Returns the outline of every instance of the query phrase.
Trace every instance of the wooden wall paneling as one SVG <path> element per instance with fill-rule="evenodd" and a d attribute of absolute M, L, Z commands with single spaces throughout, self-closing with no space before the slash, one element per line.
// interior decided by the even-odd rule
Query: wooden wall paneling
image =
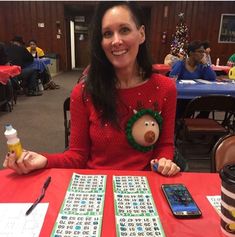
<path fill-rule="evenodd" d="M 5 8 L 6 12 L 5 10 L 6 17 L 7 27 L 8 41 L 14 36 L 15 30 L 16 26 L 15 28 L 15 23 L 17 18 L 15 17 L 17 17 L 15 11 L 16 10 L 15 7 L 10 7 L 10 2 L 8 2 L 7 5 L 6 10 Z"/>
<path fill-rule="evenodd" d="M 170 53 L 171 46 L 173 38 L 173 34 L 175 33 L 177 22 L 178 24 L 178 15 L 177 10 L 175 6 L 175 3 L 171 2 L 166 2 L 167 5 L 169 10 L 168 9 L 168 13 L 167 22 L 168 20 L 167 32 L 168 36 L 167 41 L 167 47 L 165 52 L 165 56 L 168 54 Z M 164 60 L 165 57 L 163 59 Z"/>
<path fill-rule="evenodd" d="M 192 16 L 193 8 L 193 2 L 187 2 L 185 6 L 184 7 L 185 18 L 185 22 L 188 28 L 188 39 L 189 43 L 191 41 L 191 37 L 192 33 L 191 28 L 193 20 Z"/>
<path fill-rule="evenodd" d="M 45 13 L 44 15 L 46 31 L 44 37 L 43 42 L 43 46 L 45 50 L 47 53 L 51 53 L 52 51 L 52 45 L 54 41 L 53 42 L 52 31 L 53 26 L 52 28 L 51 16 L 51 12 L 53 7 L 51 3 L 52 2 L 46 2 L 44 5 L 44 9 Z"/>
<path fill-rule="evenodd" d="M 205 11 L 205 1 L 203 1 L 198 4 L 197 5 L 197 11 L 195 17 L 196 20 L 197 18 L 197 22 L 194 27 L 196 31 L 195 37 L 196 35 L 198 37 L 196 39 L 200 40 L 204 40 L 206 39 L 207 31 L 208 31 L 207 29 L 208 25 L 206 20 Z"/>
<path fill-rule="evenodd" d="M 157 23 L 156 25 L 157 19 L 156 8 L 156 4 L 155 2 L 151 9 L 151 22 L 149 34 L 149 41 L 150 45 L 148 46 L 151 48 L 152 58 L 153 56 L 153 61 L 155 61 L 156 63 L 157 47 L 155 39 L 155 35 L 157 35 L 156 27 Z"/>
<path fill-rule="evenodd" d="M 40 47 L 44 49 L 43 45 L 39 42 L 43 42 L 45 38 L 44 38 L 46 34 L 45 22 L 44 11 L 44 7 L 45 3 L 43 2 L 38 1 L 35 3 L 36 9 L 36 20 L 34 28 L 35 28 L 35 35 L 30 36 L 32 37 L 36 40 L 39 46 Z M 44 27 L 38 27 L 38 23 L 44 23 Z"/>
<path fill-rule="evenodd" d="M 199 21 L 200 17 L 198 15 L 198 4 L 200 4 L 200 3 L 195 1 L 195 2 L 191 3 L 193 4 L 193 6 L 191 14 L 192 21 L 190 27 L 189 25 L 190 29 L 189 27 L 191 33 L 190 37 L 190 41 L 197 40 L 200 38 L 200 29 L 198 29 L 199 24 L 200 26 Z"/>
<path fill-rule="evenodd" d="M 7 24 L 6 25 L 5 12 L 4 14 L 5 8 L 5 4 L 4 2 L 2 6 L 0 6 L 0 26 L 1 24 L 0 31 L 0 40 L 1 42 L 5 42 L 5 37 L 4 37 L 5 35 Z"/>
<path fill-rule="evenodd" d="M 30 33 L 32 34 L 28 35 L 28 37 L 32 37 L 36 39 L 37 41 L 37 31 L 38 33 L 37 24 L 37 3 L 36 1 L 32 1 L 31 3 L 30 1 L 30 10 L 29 14 L 30 18 L 31 31 Z"/>
<path fill-rule="evenodd" d="M 60 57 L 60 68 L 67 68 L 67 59 L 66 42 L 65 33 L 66 35 L 65 26 L 65 22 L 64 5 L 62 3 L 58 2 L 57 5 L 57 20 L 59 20 L 60 21 L 61 37 L 62 38 L 58 39 L 58 42 L 56 50 L 59 53 Z"/>
<path fill-rule="evenodd" d="M 161 53 L 162 55 L 161 45 L 160 41 L 163 27 L 161 18 L 163 13 L 162 14 L 162 9 L 161 5 L 163 5 L 159 2 L 155 2 L 154 10 L 153 14 L 156 16 L 153 23 L 152 22 L 154 29 L 154 34 L 152 34 L 150 35 L 151 39 L 151 42 L 154 46 L 154 51 L 152 51 L 154 63 L 160 63 Z"/>
<path fill-rule="evenodd" d="M 32 25 L 31 18 L 31 9 L 30 2 L 28 1 L 22 1 L 18 7 L 21 10 L 18 13 L 18 19 L 20 31 L 19 34 L 20 35 L 22 36 L 26 44 L 28 43 L 28 39 L 31 34 Z"/>
<path fill-rule="evenodd" d="M 160 13 L 161 21 L 160 33 L 157 35 L 159 44 L 159 53 L 160 53 L 159 57 L 162 59 L 166 58 L 165 57 L 166 55 L 167 43 L 167 39 L 165 43 L 162 41 L 163 33 L 164 32 L 168 33 L 168 21 L 167 17 L 164 17 L 164 9 L 166 5 L 165 3 L 160 3 L 159 5 L 158 12 Z M 164 63 L 164 61 L 162 60 L 160 62 L 159 58 L 158 61 L 161 63 Z"/>
<path fill-rule="evenodd" d="M 151 9 L 150 39 L 151 45 L 151 52 L 155 63 L 162 63 L 166 54 L 169 52 L 172 40 L 172 36 L 175 32 L 175 27 L 179 20 L 178 15 L 181 11 L 185 13 L 185 21 L 189 29 L 190 40 L 197 39 L 208 39 L 211 43 L 211 54 L 213 62 L 219 57 L 221 64 L 225 64 L 229 56 L 235 52 L 235 43 L 218 43 L 218 38 L 221 13 L 235 13 L 235 1 L 182 1 L 160 1 L 146 2 L 142 1 L 143 7 Z M 64 14 L 64 4 L 69 5 L 80 4 L 82 11 L 87 11 L 91 6 L 85 2 L 71 2 L 49 1 L 21 1 L 4 2 L 0 2 L 0 22 L 2 23 L 0 29 L 0 40 L 4 41 L 8 41 L 15 35 L 23 35 L 25 42 L 33 37 L 39 42 L 41 47 L 47 52 L 53 52 L 60 54 L 60 65 L 62 70 L 69 69 L 69 33 L 69 25 Z M 61 39 L 56 39 L 57 28 L 56 25 L 56 20 L 60 21 L 60 25 L 62 32 Z M 167 43 L 162 45 L 161 41 L 162 31 L 167 31 Z M 168 5 L 168 18 L 163 18 L 164 6 Z M 38 28 L 37 22 L 45 22 L 45 28 Z"/>

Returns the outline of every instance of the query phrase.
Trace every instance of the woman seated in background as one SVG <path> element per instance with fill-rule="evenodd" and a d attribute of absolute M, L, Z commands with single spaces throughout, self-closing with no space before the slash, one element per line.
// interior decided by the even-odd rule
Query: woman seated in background
<path fill-rule="evenodd" d="M 46 64 L 42 62 L 43 64 L 43 68 L 42 72 L 39 73 L 39 78 L 41 79 L 43 86 L 43 87 L 45 90 L 50 89 L 59 89 L 60 87 L 59 85 L 55 84 L 55 83 L 52 79 L 49 69 Z M 44 52 L 41 48 L 37 47 L 37 42 L 34 40 L 30 40 L 28 44 L 30 46 L 26 49 L 31 53 L 34 58 L 41 58 L 45 57 L 45 53 Z"/>
<path fill-rule="evenodd" d="M 210 81 L 215 81 L 216 79 L 216 75 L 215 73 L 207 62 L 205 56 L 204 58 L 205 51 L 204 47 L 203 42 L 199 41 L 193 41 L 188 45 L 187 50 L 188 56 L 185 60 L 176 62 L 172 68 L 172 70 L 168 76 L 173 77 L 181 80 L 184 79 L 202 79 Z M 176 115 L 177 119 L 182 117 L 187 105 L 188 104 L 190 100 L 186 99 L 178 99 L 177 102 L 177 111 Z M 204 117 L 204 118 L 208 117 L 208 113 L 206 112 L 202 112 L 197 116 L 200 117 Z"/>
<path fill-rule="evenodd" d="M 177 79 L 202 79 L 210 81 L 215 81 L 216 79 L 216 75 L 212 68 L 208 65 L 204 56 L 205 50 L 203 44 L 203 42 L 199 41 L 192 41 L 188 46 L 187 48 L 187 52 L 188 56 L 185 60 L 181 60 L 177 62 L 173 65 L 172 69 L 169 75 L 171 77 L 177 77 Z"/>

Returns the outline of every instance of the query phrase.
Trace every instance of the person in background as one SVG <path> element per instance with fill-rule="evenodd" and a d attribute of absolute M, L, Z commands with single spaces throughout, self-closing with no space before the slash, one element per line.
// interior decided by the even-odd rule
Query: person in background
<path fill-rule="evenodd" d="M 203 44 L 203 46 L 205 50 L 204 58 L 202 59 L 204 64 L 206 63 L 207 65 L 211 66 L 212 64 L 212 62 L 210 54 L 211 50 L 209 41 L 204 41 Z"/>
<path fill-rule="evenodd" d="M 153 170 L 167 176 L 176 175 L 181 169 L 172 161 L 174 150 L 174 126 L 176 103 L 176 87 L 172 80 L 162 75 L 152 73 L 152 65 L 147 48 L 147 37 L 145 31 L 144 19 L 136 2 L 100 2 L 97 6 L 92 25 L 91 44 L 91 55 L 89 71 L 86 79 L 79 82 L 72 91 L 70 108 L 71 116 L 71 131 L 69 148 L 64 153 L 52 154 L 43 153 L 39 154 L 31 151 L 25 151 L 17 161 L 14 153 L 7 154 L 3 166 L 13 169 L 19 174 L 26 173 L 36 169 L 53 167 L 70 168 L 103 169 L 130 170 Z M 137 141 L 133 141 L 127 125 L 135 119 L 138 111 L 151 113 L 157 119 L 149 123 L 148 119 L 142 124 L 143 128 L 157 126 L 157 122 L 161 128 L 160 136 L 155 145 L 143 148 Z M 139 134 L 149 141 L 154 137 L 154 133 L 149 132 Z"/>
<path fill-rule="evenodd" d="M 39 73 L 39 76 L 42 82 L 43 86 L 43 87 L 45 90 L 50 89 L 58 89 L 61 87 L 55 83 L 52 79 L 48 66 L 44 63 L 42 62 L 41 61 L 43 68 L 42 72 Z M 37 42 L 33 39 L 28 42 L 29 47 L 28 45 L 27 50 L 31 53 L 34 58 L 40 58 L 38 59 L 45 57 L 45 54 L 43 50 L 37 46 Z"/>
<path fill-rule="evenodd" d="M 204 47 L 203 42 L 196 40 L 198 41 L 194 41 L 190 42 L 187 48 L 187 52 L 188 56 L 185 60 L 179 61 L 174 64 L 171 71 L 169 75 L 171 77 L 175 77 L 176 75 L 178 79 L 202 79 L 210 81 L 215 81 L 216 79 L 216 74 L 204 59 L 204 55 L 205 51 Z"/>
<path fill-rule="evenodd" d="M 29 96 L 38 96 L 42 95 L 42 92 L 38 91 L 38 89 L 37 70 L 32 67 L 31 66 L 34 60 L 32 56 L 24 46 L 24 44 L 23 40 L 21 36 L 15 36 L 11 41 L 6 47 L 6 52 L 10 63 L 14 65 L 17 65 L 21 67 L 21 73 L 18 77 L 17 75 L 17 80 L 22 80 L 23 86 L 24 88 L 28 88 L 26 94 Z"/>
<path fill-rule="evenodd" d="M 0 65 L 9 65 L 8 58 L 6 53 L 5 44 L 1 42 L 0 43 Z"/>
<path fill-rule="evenodd" d="M 45 53 L 44 52 L 41 48 L 37 47 L 37 42 L 34 40 L 30 40 L 28 44 L 29 46 L 28 45 L 27 50 L 31 53 L 34 58 L 40 58 L 45 57 Z"/>
<path fill-rule="evenodd" d="M 167 54 L 164 60 L 164 64 L 167 65 L 169 65 L 171 68 L 177 61 L 185 59 L 184 58 L 184 54 L 183 56 L 182 51 L 181 49 L 177 51 L 178 52 L 172 51 L 169 53 L 171 54 Z"/>
<path fill-rule="evenodd" d="M 228 60 L 227 63 L 228 66 L 233 67 L 235 66 L 235 53 L 231 55 Z"/>
<path fill-rule="evenodd" d="M 171 77 L 177 78 L 177 80 L 192 79 L 202 79 L 210 81 L 215 81 L 216 79 L 216 75 L 214 71 L 212 69 L 210 65 L 208 65 L 204 57 L 204 55 L 205 51 L 203 42 L 199 41 L 193 41 L 188 44 L 187 50 L 188 58 L 182 61 L 178 61 L 173 67 L 172 70 L 169 75 Z M 186 99 L 178 99 L 177 102 L 177 110 L 176 115 L 177 119 L 182 117 L 187 106 L 190 100 Z M 200 117 L 208 117 L 208 113 L 206 112 L 202 112 L 197 116 Z"/>

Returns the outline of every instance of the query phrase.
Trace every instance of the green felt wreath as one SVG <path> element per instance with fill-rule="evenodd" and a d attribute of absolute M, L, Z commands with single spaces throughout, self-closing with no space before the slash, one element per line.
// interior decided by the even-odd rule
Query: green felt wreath
<path fill-rule="evenodd" d="M 158 124 L 160 132 L 161 131 L 163 119 L 161 115 L 156 111 L 153 111 L 149 109 L 142 109 L 139 111 L 130 118 L 127 123 L 126 129 L 126 133 L 127 139 L 130 145 L 136 149 L 142 152 L 146 152 L 151 150 L 154 148 L 155 144 L 153 144 L 149 146 L 143 146 L 137 143 L 132 135 L 132 128 L 134 124 L 138 119 L 147 114 L 153 117 L 156 121 Z"/>

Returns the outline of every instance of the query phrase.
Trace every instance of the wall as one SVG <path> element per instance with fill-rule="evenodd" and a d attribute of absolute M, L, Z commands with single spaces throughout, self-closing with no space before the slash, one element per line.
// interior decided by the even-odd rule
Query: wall
<path fill-rule="evenodd" d="M 0 18 L 1 22 L 0 33 L 0 41 L 6 42 L 12 39 L 14 35 L 18 35 L 22 36 L 26 44 L 30 39 L 34 39 L 38 42 L 39 46 L 49 53 L 57 53 L 60 57 L 60 68 L 63 70 L 67 68 L 66 50 L 66 38 L 65 29 L 64 10 L 63 3 L 59 2 L 26 1 L 12 2 L 0 2 Z M 57 40 L 57 31 L 59 25 L 61 32 L 61 38 Z M 41 28 L 38 27 L 38 23 L 44 23 L 45 27 Z"/>
<path fill-rule="evenodd" d="M 233 1 L 180 1 L 164 1 L 148 2 L 138 2 L 147 8 L 152 13 L 149 17 L 151 22 L 150 27 L 151 50 L 153 57 L 155 63 L 162 63 L 165 56 L 170 50 L 171 37 L 175 30 L 176 25 L 178 21 L 178 14 L 184 11 L 186 23 L 189 29 L 191 40 L 195 39 L 208 40 L 211 42 L 211 54 L 213 62 L 219 57 L 221 64 L 225 64 L 229 56 L 235 52 L 235 43 L 218 43 L 218 35 L 220 23 L 220 18 L 222 13 L 235 13 L 235 2 Z M 70 69 L 69 42 L 68 26 L 64 11 L 64 5 L 70 4 L 70 2 L 54 1 L 50 2 L 44 1 L 20 1 L 18 2 L 0 2 L 0 41 L 9 41 L 15 35 L 22 35 L 26 42 L 32 38 L 36 39 L 41 47 L 48 52 L 54 52 L 60 54 L 60 67 L 63 71 Z M 72 1 L 71 4 L 79 6 L 83 9 L 90 6 L 91 3 L 85 2 L 78 2 Z M 161 43 L 161 36 L 163 31 L 167 31 L 167 44 Z M 56 39 L 57 31 L 57 21 L 60 21 L 61 39 Z M 44 22 L 46 27 L 39 29 L 37 23 Z M 168 12 L 167 17 L 164 17 L 164 8 L 168 6 Z"/>
<path fill-rule="evenodd" d="M 175 32 L 175 28 L 178 21 L 178 13 L 183 12 L 185 16 L 185 21 L 189 29 L 190 40 L 209 40 L 211 45 L 211 57 L 214 64 L 218 56 L 221 64 L 225 64 L 228 58 L 231 54 L 235 53 L 235 43 L 218 43 L 218 37 L 220 25 L 221 13 L 235 14 L 235 1 L 214 1 L 216 2 L 208 1 L 179 1 L 175 2 L 167 1 L 164 2 L 157 2 L 153 3 L 152 10 L 152 16 L 151 41 L 153 57 L 156 62 L 163 62 L 164 56 L 169 52 L 172 36 Z M 167 38 L 168 36 L 167 44 L 161 44 L 161 35 L 163 31 L 167 31 Z M 168 17 L 164 17 L 164 8 L 166 5 L 168 8 Z"/>

